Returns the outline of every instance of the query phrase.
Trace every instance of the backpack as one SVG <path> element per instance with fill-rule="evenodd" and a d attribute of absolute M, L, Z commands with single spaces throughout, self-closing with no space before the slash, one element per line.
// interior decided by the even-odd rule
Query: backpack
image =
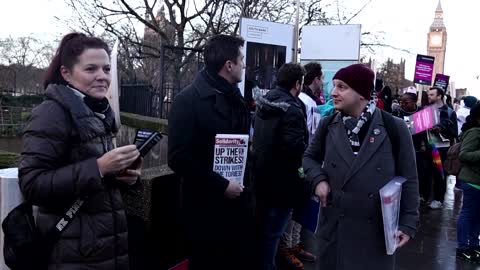
<path fill-rule="evenodd" d="M 447 175 L 453 175 L 457 176 L 460 172 L 461 167 L 461 163 L 459 159 L 459 155 L 461 147 L 461 143 L 460 142 L 455 144 L 448 149 L 447 156 L 444 163 L 444 170 Z"/>
<path fill-rule="evenodd" d="M 48 262 L 55 243 L 59 240 L 61 234 L 71 222 L 84 202 L 83 199 L 78 199 L 75 202 L 50 230 L 43 234 L 41 233 L 36 224 L 32 209 L 33 205 L 28 202 L 24 202 L 19 205 L 10 211 L 6 217 L 2 222 L 2 227 L 4 234 L 4 241 L 3 252 L 5 264 L 12 270 L 31 270 L 29 269 L 43 270 L 48 268 Z"/>
<path fill-rule="evenodd" d="M 400 148 L 399 150 L 400 144 L 400 139 L 397 125 L 395 122 L 395 117 L 391 115 L 383 110 L 380 110 L 382 115 L 383 120 L 387 134 L 392 145 L 392 151 L 394 156 L 395 166 L 395 173 L 399 176 L 398 166 L 397 166 L 399 158 Z M 318 128 L 321 133 L 321 154 L 320 152 L 321 161 L 323 161 L 325 153 L 326 136 L 328 132 L 328 126 L 331 122 L 337 115 L 337 112 L 332 115 L 328 116 L 325 120 L 321 121 L 320 125 Z"/>

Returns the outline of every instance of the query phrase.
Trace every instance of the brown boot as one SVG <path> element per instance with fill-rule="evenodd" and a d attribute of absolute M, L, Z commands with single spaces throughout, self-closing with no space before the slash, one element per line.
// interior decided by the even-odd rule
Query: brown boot
<path fill-rule="evenodd" d="M 279 248 L 278 253 L 278 263 L 284 268 L 290 270 L 302 270 L 304 267 L 303 263 L 293 254 L 292 249 L 288 248 Z"/>
<path fill-rule="evenodd" d="M 316 260 L 316 256 L 309 252 L 304 249 L 304 247 L 303 243 L 300 243 L 293 248 L 292 249 L 293 254 L 299 259 L 304 262 L 313 262 Z"/>

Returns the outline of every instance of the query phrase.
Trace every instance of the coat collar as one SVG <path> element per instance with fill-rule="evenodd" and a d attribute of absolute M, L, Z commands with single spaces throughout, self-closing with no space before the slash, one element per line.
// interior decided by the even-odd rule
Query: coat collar
<path fill-rule="evenodd" d="M 193 84 L 193 85 L 197 92 L 201 100 L 218 94 L 222 94 L 223 93 L 219 90 L 210 85 L 206 80 L 201 74 L 202 73 L 198 73 Z"/>

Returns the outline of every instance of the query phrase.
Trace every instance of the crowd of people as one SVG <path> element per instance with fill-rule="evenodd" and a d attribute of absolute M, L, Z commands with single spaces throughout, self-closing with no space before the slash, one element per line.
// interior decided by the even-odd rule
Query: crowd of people
<path fill-rule="evenodd" d="M 275 270 L 279 262 L 285 269 L 302 269 L 305 261 L 317 261 L 322 269 L 395 269 L 395 254 L 387 256 L 379 190 L 397 175 L 406 179 L 402 186 L 397 239 L 398 249 L 413 239 L 418 227 L 421 200 L 433 209 L 441 208 L 445 196 L 447 175 L 435 164 L 435 152 L 443 164 L 452 145 L 462 142 L 458 157 L 462 166 L 457 178 L 457 187 L 463 191 L 463 204 L 458 223 L 458 258 L 479 263 L 480 202 L 480 106 L 474 97 L 465 97 L 455 109 L 446 104 L 444 88 L 433 87 L 428 92 L 428 103 L 439 112 L 440 122 L 429 130 L 412 135 L 408 126 L 411 115 L 421 110 L 416 93 L 404 93 L 396 103 L 389 90 L 367 65 L 355 64 L 340 69 L 333 78 L 332 103 L 334 108 L 317 123 L 312 112 L 326 102 L 319 97 L 324 79 L 321 65 L 317 63 L 306 64 L 286 63 L 278 70 L 276 87 L 263 96 L 255 97 L 255 113 L 253 118 L 237 84 L 242 80 L 244 69 L 243 38 L 219 35 L 208 40 L 204 49 L 205 67 L 191 84 L 175 97 L 169 117 L 168 165 L 182 180 L 182 201 L 181 214 L 188 251 L 189 270 L 239 269 Z M 54 246 L 49 259 L 49 269 L 137 269 L 129 258 L 128 218 L 123 207 L 121 191 L 138 188 L 143 159 L 134 145 L 116 147 L 112 140 L 118 128 L 106 95 L 111 80 L 109 47 L 101 39 L 72 32 L 63 38 L 48 69 L 45 82 L 46 100 L 33 111 L 23 136 L 23 150 L 19 166 L 20 187 L 25 199 L 40 207 L 37 223 L 42 232 L 48 231 L 68 207 L 79 198 L 85 200 L 79 212 Z M 229 181 L 213 170 L 215 137 L 219 134 L 252 134 L 243 183 Z M 321 217 L 316 236 L 318 253 L 309 252 L 301 241 L 302 226 L 291 216 L 312 197 L 319 200 Z"/>

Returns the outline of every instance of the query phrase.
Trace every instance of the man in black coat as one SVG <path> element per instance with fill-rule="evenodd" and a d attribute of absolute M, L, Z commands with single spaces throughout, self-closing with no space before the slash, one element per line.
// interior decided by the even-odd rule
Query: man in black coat
<path fill-rule="evenodd" d="M 258 97 L 253 137 L 254 173 L 258 211 L 260 223 L 260 269 L 270 270 L 275 268 L 275 256 L 278 243 L 287 226 L 292 210 L 303 198 L 307 198 L 307 186 L 304 181 L 301 170 L 302 164 L 302 158 L 308 142 L 308 133 L 304 114 L 301 102 L 298 98 L 301 89 L 302 79 L 305 73 L 303 68 L 297 64 L 285 64 L 279 69 L 277 87 L 269 92 L 263 97 Z"/>
<path fill-rule="evenodd" d="M 457 116 L 455 111 L 446 105 L 444 101 L 445 93 L 443 89 L 438 87 L 432 87 L 428 92 L 428 99 L 430 104 L 440 112 L 440 123 L 427 132 L 430 138 L 440 154 L 442 165 L 443 165 L 446 159 L 449 147 L 454 144 L 458 136 Z M 436 169 L 433 172 L 433 199 L 429 206 L 433 209 L 438 209 L 442 208 L 447 185 L 446 175 L 445 175 Z M 442 143 L 442 137 L 449 140 Z"/>
<path fill-rule="evenodd" d="M 200 72 L 194 82 L 178 94 L 174 100 L 169 119 L 169 129 L 168 164 L 183 180 L 183 214 L 186 232 L 186 238 L 190 246 L 189 263 L 191 269 L 251 269 L 252 254 L 248 251 L 252 250 L 254 210 L 248 171 L 245 172 L 244 185 L 229 181 L 213 171 L 214 144 L 216 134 L 249 134 L 250 117 L 244 100 L 236 84 L 241 81 L 245 64 L 241 49 L 244 44 L 244 39 L 219 34 L 208 41 L 204 51 L 205 69 Z"/>

